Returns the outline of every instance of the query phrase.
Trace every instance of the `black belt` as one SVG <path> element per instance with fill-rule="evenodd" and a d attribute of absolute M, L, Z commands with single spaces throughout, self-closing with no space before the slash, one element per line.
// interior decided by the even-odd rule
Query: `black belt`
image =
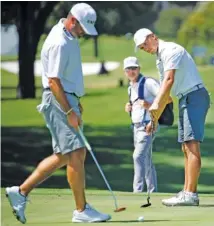
<path fill-rule="evenodd" d="M 80 96 L 79 98 L 75 93 L 72 93 L 64 91 L 66 93 L 74 96 L 78 98 L 79 100 Z M 48 86 L 47 88 L 43 88 L 43 91 L 51 91 L 51 90 Z"/>

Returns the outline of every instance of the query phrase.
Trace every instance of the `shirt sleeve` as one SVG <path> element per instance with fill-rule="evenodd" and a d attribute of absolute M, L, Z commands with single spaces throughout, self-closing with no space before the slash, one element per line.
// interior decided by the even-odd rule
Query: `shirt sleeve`
<path fill-rule="evenodd" d="M 179 69 L 181 59 L 182 59 L 184 51 L 184 49 L 178 46 L 179 47 L 175 46 L 170 49 L 166 49 L 165 56 L 163 61 L 164 65 L 164 72 L 170 70 L 175 69 Z"/>
<path fill-rule="evenodd" d="M 150 78 L 147 78 L 146 83 L 148 91 L 154 96 L 152 97 L 156 97 L 159 91 L 160 87 L 160 86 L 159 82 L 154 79 Z"/>
<path fill-rule="evenodd" d="M 48 77 L 56 77 L 60 78 L 63 76 L 64 72 L 68 59 L 68 52 L 65 46 L 61 45 L 57 45 L 59 46 L 54 46 L 49 49 L 48 58 Z"/>

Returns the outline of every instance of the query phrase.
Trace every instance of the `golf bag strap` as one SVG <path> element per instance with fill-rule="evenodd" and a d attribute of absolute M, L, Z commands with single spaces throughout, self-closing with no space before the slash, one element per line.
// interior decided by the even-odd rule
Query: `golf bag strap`
<path fill-rule="evenodd" d="M 144 87 L 146 79 L 146 77 L 141 75 L 141 74 L 139 75 L 141 76 L 138 82 L 139 83 L 138 90 L 138 97 L 133 101 L 131 101 L 131 86 L 128 87 L 129 102 L 131 106 L 138 100 L 140 99 L 144 100 Z M 148 110 L 144 109 L 144 113 L 143 117 L 142 122 L 144 122 L 145 116 L 147 111 Z M 132 114 L 130 111 L 130 114 L 129 112 L 131 118 Z"/>

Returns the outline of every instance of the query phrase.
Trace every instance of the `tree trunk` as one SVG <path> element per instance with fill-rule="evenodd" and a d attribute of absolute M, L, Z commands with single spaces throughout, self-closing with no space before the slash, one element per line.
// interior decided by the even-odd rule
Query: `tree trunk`
<path fill-rule="evenodd" d="M 93 38 L 94 42 L 94 55 L 97 59 L 98 57 L 98 36 L 94 36 Z"/>
<path fill-rule="evenodd" d="M 23 2 L 21 6 L 20 7 L 20 15 L 19 36 L 19 83 L 17 91 L 17 97 L 22 99 L 29 98 L 35 98 L 35 88 L 34 67 L 35 53 L 36 51 L 32 48 L 35 48 L 35 45 L 33 45 L 34 41 L 34 14 L 31 2 Z"/>
<path fill-rule="evenodd" d="M 42 2 L 20 2 L 20 12 L 19 19 L 20 17 L 20 22 L 18 26 L 19 40 L 19 84 L 17 88 L 17 98 L 35 98 L 36 86 L 35 88 L 34 66 L 34 62 L 36 57 L 38 42 L 39 44 L 40 37 L 44 30 L 45 23 L 48 17 L 52 11 L 54 7 L 58 2 Z"/>

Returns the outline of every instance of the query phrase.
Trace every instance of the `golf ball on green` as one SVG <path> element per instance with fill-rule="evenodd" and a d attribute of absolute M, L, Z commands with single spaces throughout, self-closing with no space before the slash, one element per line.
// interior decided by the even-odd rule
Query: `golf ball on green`
<path fill-rule="evenodd" d="M 139 222 L 143 222 L 144 220 L 144 216 L 140 216 L 138 219 Z"/>

